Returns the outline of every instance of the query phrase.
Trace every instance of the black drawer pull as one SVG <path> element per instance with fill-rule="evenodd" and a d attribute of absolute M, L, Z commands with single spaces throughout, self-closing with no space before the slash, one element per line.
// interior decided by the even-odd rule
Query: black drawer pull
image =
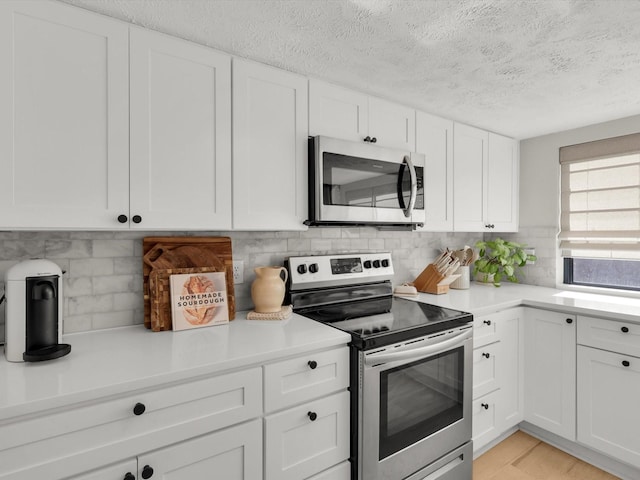
<path fill-rule="evenodd" d="M 313 360 L 312 360 L 308 362 L 308 365 L 311 370 L 312 368 L 312 370 L 317 368 L 317 362 Z"/>
<path fill-rule="evenodd" d="M 317 413 L 309 411 L 307 414 L 309 418 L 311 421 L 315 421 L 317 418 Z"/>
<path fill-rule="evenodd" d="M 139 215 L 134 215 L 132 218 L 133 223 L 140 224 L 142 220 L 142 217 Z"/>
<path fill-rule="evenodd" d="M 566 321 L 567 324 L 569 324 L 573 323 L 573 319 L 569 318 L 567 318 Z"/>
<path fill-rule="evenodd" d="M 144 404 L 140 403 L 136 403 L 133 409 L 133 413 L 137 416 L 141 415 L 145 412 L 146 408 Z"/>
<path fill-rule="evenodd" d="M 488 326 L 490 326 L 492 322 L 490 321 L 492 320 L 485 320 L 482 322 Z"/>
<path fill-rule="evenodd" d="M 490 409 L 489 408 L 489 404 L 485 403 L 482 403 L 481 406 L 483 408 L 486 410 Z"/>
<path fill-rule="evenodd" d="M 622 360 L 622 364 L 624 367 L 628 367 L 630 366 L 630 362 L 626 360 L 624 360 L 623 362 Z"/>
<path fill-rule="evenodd" d="M 135 480 L 135 476 L 130 472 L 127 472 L 124 477 L 123 480 Z"/>
<path fill-rule="evenodd" d="M 625 326 L 623 326 L 622 328 L 621 326 L 621 330 L 623 333 L 627 333 L 629 332 L 629 328 Z"/>
<path fill-rule="evenodd" d="M 142 471 L 141 475 L 144 480 L 148 479 L 152 477 L 154 472 L 154 469 L 148 465 L 145 465 Z"/>
<path fill-rule="evenodd" d="M 482 356 L 486 358 L 487 359 L 491 358 L 490 357 L 490 353 L 485 353 L 487 352 L 483 353 L 482 352 Z"/>
<path fill-rule="evenodd" d="M 119 223 L 126 223 L 128 221 L 128 217 L 126 215 L 122 214 L 117 217 Z"/>

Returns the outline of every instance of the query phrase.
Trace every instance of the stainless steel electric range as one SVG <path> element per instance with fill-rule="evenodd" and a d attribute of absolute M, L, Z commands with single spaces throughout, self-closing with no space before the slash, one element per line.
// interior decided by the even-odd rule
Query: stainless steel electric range
<path fill-rule="evenodd" d="M 289 296 L 295 312 L 347 332 L 351 334 L 351 456 L 353 480 L 467 480 L 472 479 L 471 410 L 472 380 L 472 314 L 393 296 L 391 280 L 394 272 L 390 252 L 290 257 L 286 263 L 289 273 Z"/>

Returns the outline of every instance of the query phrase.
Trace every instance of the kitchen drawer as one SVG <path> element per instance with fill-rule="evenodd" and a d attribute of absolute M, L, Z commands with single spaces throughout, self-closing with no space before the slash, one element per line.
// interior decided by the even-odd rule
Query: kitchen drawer
<path fill-rule="evenodd" d="M 499 430 L 499 418 L 497 414 L 498 402 L 500 390 L 497 390 L 473 401 L 472 406 L 472 434 L 475 450 L 494 439 L 501 433 Z"/>
<path fill-rule="evenodd" d="M 192 430 L 203 429 L 214 430 L 260 416 L 262 412 L 262 386 L 261 369 L 257 367 L 239 372 L 172 385 L 159 389 L 142 391 L 99 402 L 85 403 L 0 425 L 3 433 L 0 437 L 0 479 L 8 474 L 12 478 L 30 478 L 33 474 L 18 476 L 16 472 L 32 466 L 35 457 L 43 464 L 52 463 L 49 478 L 56 478 L 56 468 L 73 470 L 70 462 L 74 456 L 81 456 L 83 462 L 100 461 L 107 463 L 110 459 L 104 448 L 118 449 L 123 445 L 143 451 L 167 437 L 163 431 L 175 427 L 186 437 L 195 433 L 187 430 L 186 425 L 193 424 Z M 144 412 L 140 413 L 140 405 L 144 405 Z M 137 416 L 134 410 L 137 405 L 139 409 Z M 117 453 L 131 455 L 130 451 Z M 86 464 L 78 467 L 86 469 Z M 96 465 L 89 463 L 90 468 Z"/>
<path fill-rule="evenodd" d="M 351 465 L 349 461 L 345 461 L 316 475 L 311 476 L 306 480 L 351 480 Z"/>
<path fill-rule="evenodd" d="M 500 356 L 501 342 L 498 342 L 476 348 L 473 352 L 473 398 L 476 399 L 500 387 L 497 372 L 497 366 Z"/>
<path fill-rule="evenodd" d="M 267 365 L 264 368 L 265 398 L 265 412 L 272 412 L 347 388 L 349 381 L 349 349 L 345 347 L 321 352 L 314 352 L 288 360 Z"/>
<path fill-rule="evenodd" d="M 320 399 L 265 417 L 265 480 L 299 480 L 310 476 L 348 459 L 350 452 L 349 437 L 350 420 L 349 393 L 346 391 Z"/>
<path fill-rule="evenodd" d="M 578 316 L 577 325 L 577 343 L 583 345 L 640 357 L 640 324 L 630 323 L 584 316 Z"/>
<path fill-rule="evenodd" d="M 494 314 L 482 316 L 474 316 L 474 348 L 491 343 L 495 342 L 499 340 L 497 326 L 497 320 L 501 313 L 499 312 Z"/>

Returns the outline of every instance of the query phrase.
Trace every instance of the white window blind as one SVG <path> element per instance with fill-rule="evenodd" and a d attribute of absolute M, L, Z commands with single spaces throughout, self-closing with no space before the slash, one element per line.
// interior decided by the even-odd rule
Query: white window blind
<path fill-rule="evenodd" d="M 640 259 L 640 133 L 560 148 L 561 180 L 561 228 L 560 237 L 563 256 Z"/>

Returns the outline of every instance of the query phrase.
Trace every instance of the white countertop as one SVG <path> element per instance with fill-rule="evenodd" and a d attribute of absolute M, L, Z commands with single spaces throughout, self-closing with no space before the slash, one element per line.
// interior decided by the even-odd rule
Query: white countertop
<path fill-rule="evenodd" d="M 592 316 L 600 316 L 611 319 L 640 323 L 640 299 L 559 290 L 555 289 L 528 285 L 505 283 L 500 287 L 495 287 L 490 284 L 485 285 L 472 282 L 470 289 L 464 290 L 450 289 L 447 294 L 435 295 L 420 292 L 415 300 L 422 302 L 469 312 L 475 315 L 483 315 L 511 307 L 524 306 L 563 311 L 570 313 Z"/>
<path fill-rule="evenodd" d="M 0 420 L 85 401 L 89 401 L 134 390 L 157 387 L 167 383 L 228 371 L 347 343 L 350 339 L 349 334 L 297 315 L 283 321 L 246 321 L 246 313 L 240 312 L 235 320 L 226 325 L 176 332 L 153 333 L 141 326 L 127 327 L 65 335 L 63 340 L 72 345 L 72 352 L 66 357 L 43 363 L 10 363 L 0 356 Z M 469 290 L 452 290 L 442 295 L 420 294 L 414 300 L 482 315 L 517 306 L 527 306 L 640 323 L 640 299 L 580 293 L 519 284 L 503 284 L 500 288 L 472 283 Z"/>
<path fill-rule="evenodd" d="M 214 374 L 304 353 L 309 351 L 347 344 L 351 335 L 295 314 L 285 321 L 246 321 L 246 312 L 239 312 L 230 324 L 177 332 L 151 332 L 141 325 L 65 335 L 63 341 L 73 346 L 70 355 L 51 361 L 38 363 L 10 363 L 0 355 L 0 420 L 79 402 L 88 401 L 203 375 Z"/>

